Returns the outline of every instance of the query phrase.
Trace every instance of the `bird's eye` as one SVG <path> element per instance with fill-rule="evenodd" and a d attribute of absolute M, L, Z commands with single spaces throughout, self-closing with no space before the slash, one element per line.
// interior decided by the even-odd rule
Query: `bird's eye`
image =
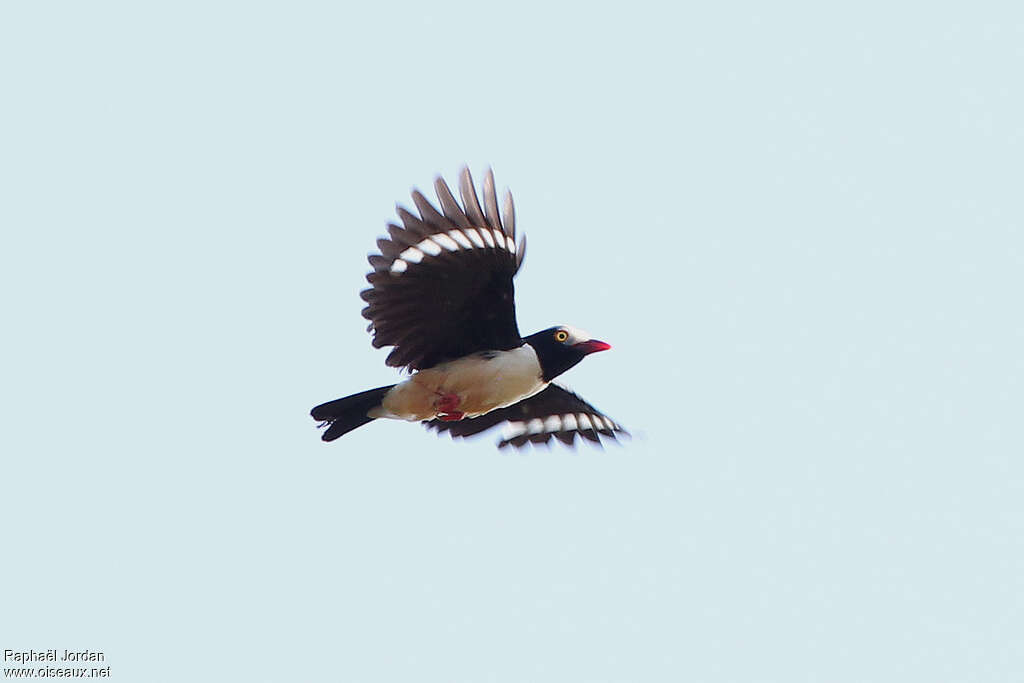
<path fill-rule="evenodd" d="M 556 341 L 561 343 L 567 341 L 569 337 L 569 333 L 564 330 L 558 330 L 554 333 L 554 337 Z"/>

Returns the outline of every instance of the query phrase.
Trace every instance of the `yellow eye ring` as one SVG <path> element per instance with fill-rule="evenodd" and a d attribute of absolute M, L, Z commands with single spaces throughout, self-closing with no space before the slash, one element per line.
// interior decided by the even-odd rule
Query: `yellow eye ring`
<path fill-rule="evenodd" d="M 555 332 L 554 337 L 557 342 L 564 342 L 568 340 L 569 334 L 564 330 L 559 330 Z"/>

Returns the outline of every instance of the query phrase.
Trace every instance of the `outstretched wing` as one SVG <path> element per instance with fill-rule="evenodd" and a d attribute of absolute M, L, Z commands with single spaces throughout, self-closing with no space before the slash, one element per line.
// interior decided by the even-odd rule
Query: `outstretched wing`
<path fill-rule="evenodd" d="M 361 314 L 370 321 L 374 347 L 394 346 L 386 361 L 391 366 L 419 370 L 478 351 L 514 349 L 522 344 L 515 315 L 513 277 L 523 261 L 525 240 L 516 245 L 514 211 L 511 195 L 506 194 L 503 220 L 499 215 L 493 175 L 489 169 L 484 179 L 482 209 L 468 168 L 463 170 L 460 179 L 461 207 L 441 177 L 434 184 L 442 209 L 441 213 L 416 189 L 411 194 L 420 215 L 416 216 L 399 205 L 397 211 L 403 225 L 388 224 L 389 237 L 377 240 L 380 253 L 368 256 L 374 271 L 366 276 L 371 286 L 360 294 L 368 304 Z"/>
<path fill-rule="evenodd" d="M 571 447 L 577 435 L 596 443 L 601 444 L 601 435 L 616 441 L 619 434 L 629 436 L 627 431 L 574 393 L 559 385 L 552 383 L 544 390 L 535 395 L 509 407 L 495 410 L 479 417 L 448 422 L 435 419 L 424 423 L 427 427 L 440 433 L 447 432 L 453 437 L 464 437 L 474 435 L 503 423 L 508 427 L 498 444 L 499 449 L 509 445 L 521 449 L 528 443 L 543 444 L 554 438 Z"/>

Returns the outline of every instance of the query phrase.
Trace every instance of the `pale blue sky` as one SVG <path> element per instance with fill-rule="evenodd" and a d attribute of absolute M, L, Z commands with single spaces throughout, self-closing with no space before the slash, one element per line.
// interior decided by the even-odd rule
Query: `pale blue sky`
<path fill-rule="evenodd" d="M 104 649 L 116 681 L 560 682 L 1018 682 L 1024 670 L 1024 399 L 1023 324 L 1024 14 L 1015 3 L 625 3 L 616 8 L 552 3 L 395 3 L 354 9 L 342 3 L 5 3 L 0 11 L 3 339 L 3 598 L 0 649 Z M 313 404 L 395 380 L 359 317 L 366 254 L 414 185 L 428 191 L 436 172 L 452 179 L 464 162 L 513 190 L 530 251 L 517 283 L 520 327 L 526 333 L 565 321 L 615 345 L 569 372 L 565 381 L 639 437 L 621 448 L 498 453 L 490 436 L 456 444 L 408 424 L 378 422 L 325 446 L 307 413 Z"/>

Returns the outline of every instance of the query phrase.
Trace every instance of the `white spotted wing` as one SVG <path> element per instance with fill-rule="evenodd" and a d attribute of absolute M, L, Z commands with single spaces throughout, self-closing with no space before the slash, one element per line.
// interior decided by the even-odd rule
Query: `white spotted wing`
<path fill-rule="evenodd" d="M 525 447 L 529 443 L 538 444 L 547 443 L 555 439 L 572 447 L 577 436 L 599 444 L 603 437 L 614 441 L 629 432 L 568 389 L 553 382 L 543 391 L 514 405 L 496 410 L 476 418 L 448 422 L 433 420 L 425 423 L 428 428 L 457 437 L 471 436 L 502 425 L 504 429 L 498 445 L 500 449 L 509 446 L 517 448 Z"/>

